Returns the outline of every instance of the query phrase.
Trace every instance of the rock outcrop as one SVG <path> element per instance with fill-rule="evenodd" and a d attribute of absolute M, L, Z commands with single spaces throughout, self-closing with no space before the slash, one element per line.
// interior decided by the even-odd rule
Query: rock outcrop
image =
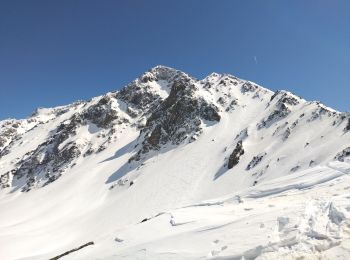
<path fill-rule="evenodd" d="M 241 157 L 244 153 L 244 151 L 242 141 L 239 141 L 236 146 L 232 153 L 231 154 L 229 158 L 227 166 L 229 170 L 230 169 L 231 169 L 239 163 L 240 156 Z"/>

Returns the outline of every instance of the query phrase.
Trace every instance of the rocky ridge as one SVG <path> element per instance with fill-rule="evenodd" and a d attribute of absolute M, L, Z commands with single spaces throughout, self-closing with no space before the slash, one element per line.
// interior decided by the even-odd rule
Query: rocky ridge
<path fill-rule="evenodd" d="M 316 136 L 324 141 L 325 145 L 331 147 L 335 146 L 334 135 L 344 136 L 344 140 L 348 137 L 350 130 L 350 118 L 348 114 L 334 111 L 317 102 L 308 102 L 286 91 L 278 91 L 274 93 L 249 81 L 239 79 L 231 75 L 213 73 L 201 81 L 180 71 L 162 66 L 156 66 L 120 90 L 90 100 L 52 109 L 39 109 L 30 118 L 23 120 L 6 120 L 0 122 L 0 159 L 10 157 L 13 150 L 18 149 L 25 140 L 27 133 L 41 127 L 47 132 L 32 149 L 13 159 L 6 165 L 0 165 L 0 188 L 18 189 L 25 191 L 45 186 L 56 180 L 85 159 L 90 158 L 112 146 L 126 133 L 132 130 L 140 133 L 133 143 L 133 154 L 127 163 L 139 166 L 156 154 L 195 142 L 200 138 L 207 129 L 217 124 L 231 124 L 234 129 L 231 143 L 220 144 L 225 148 L 223 155 L 224 172 L 252 172 L 251 176 L 256 176 L 255 183 L 261 180 L 272 167 L 276 168 L 283 159 L 291 172 L 324 163 L 333 158 L 344 160 L 349 154 L 345 142 L 336 154 L 319 155 L 315 152 L 321 145 L 315 145 L 313 140 Z M 302 143 L 305 154 L 305 159 L 287 157 L 289 144 L 295 135 L 298 142 Z M 319 128 L 320 132 L 313 136 L 303 133 L 310 126 Z M 253 119 L 247 123 L 237 119 L 249 114 Z M 263 110 L 251 116 L 253 108 L 262 106 Z M 258 141 L 256 147 L 248 146 L 252 140 Z"/>

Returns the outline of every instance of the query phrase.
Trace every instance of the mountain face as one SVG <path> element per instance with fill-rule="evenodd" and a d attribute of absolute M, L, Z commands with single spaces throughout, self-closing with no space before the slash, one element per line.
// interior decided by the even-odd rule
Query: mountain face
<path fill-rule="evenodd" d="M 286 91 L 272 92 L 248 81 L 244 81 L 229 75 L 221 75 L 214 73 L 202 80 L 198 80 L 182 72 L 166 67 L 159 66 L 150 70 L 122 89 L 91 100 L 53 109 L 40 109 L 26 120 L 5 120 L 0 123 L 1 188 L 17 189 L 28 191 L 47 185 L 68 172 L 71 167 L 79 167 L 78 163 L 93 159 L 94 155 L 101 152 L 108 147 L 113 147 L 124 134 L 130 131 L 139 131 L 139 136 L 134 141 L 134 146 L 128 164 L 135 166 L 141 164 L 156 154 L 194 142 L 203 135 L 203 130 L 218 124 L 229 128 L 227 142 L 219 144 L 224 150 L 221 157 L 222 166 L 215 178 L 223 174 L 234 174 L 238 172 L 251 177 L 251 184 L 270 178 L 269 173 L 283 166 L 283 174 L 309 168 L 346 155 L 350 126 L 350 117 L 330 109 L 317 102 L 308 102 Z M 295 155 L 291 146 L 299 146 L 301 156 Z M 36 141 L 28 140 L 33 133 Z"/>
<path fill-rule="evenodd" d="M 55 252 L 79 245 L 82 238 L 106 242 L 106 230 L 115 232 L 127 226 L 168 214 L 175 223 L 169 210 L 231 195 L 241 203 L 242 193 L 252 198 L 254 192 L 247 195 L 245 191 L 274 184 L 281 180 L 291 181 L 310 172 L 317 178 L 323 178 L 332 165 L 333 169 L 346 162 L 350 154 L 350 114 L 335 111 L 317 102 L 309 102 L 287 91 L 273 92 L 249 81 L 239 79 L 231 75 L 213 73 L 200 81 L 183 72 L 163 66 L 156 66 L 120 90 L 93 99 L 55 108 L 37 110 L 26 120 L 0 120 L 0 210 L 7 209 L 0 217 L 0 223 L 5 223 L 0 229 L 4 231 L 3 254 L 8 259 L 21 259 L 33 255 L 33 259 L 46 259 Z M 316 204 L 317 210 L 342 217 L 333 204 L 327 206 Z M 183 252 L 175 257 L 193 259 L 203 257 L 200 251 L 187 253 Z M 141 254 L 138 247 L 134 244 L 126 258 Z M 144 258 L 153 259 L 162 255 L 155 249 L 149 249 L 153 252 Z M 34 232 L 32 242 L 23 237 L 25 230 Z M 47 237 L 52 243 L 46 250 L 39 247 Z M 211 252 L 211 257 L 216 257 L 226 250 L 224 244 L 219 251 Z M 257 248 L 240 256 L 261 255 Z M 289 222 L 281 218 L 278 222 L 282 229 L 287 227 Z M 17 243 L 22 249 L 19 253 L 11 250 L 13 243 Z M 61 228 L 69 226 L 72 232 L 68 235 Z M 110 254 L 105 259 L 120 259 Z M 209 207 L 207 214 L 217 214 Z M 32 227 L 37 227 L 39 231 L 36 235 Z M 73 225 L 80 216 L 81 222 Z M 43 224 L 38 220 L 44 216 Z M 98 225 L 90 226 L 97 221 Z M 149 228 L 157 229 L 157 225 Z"/>

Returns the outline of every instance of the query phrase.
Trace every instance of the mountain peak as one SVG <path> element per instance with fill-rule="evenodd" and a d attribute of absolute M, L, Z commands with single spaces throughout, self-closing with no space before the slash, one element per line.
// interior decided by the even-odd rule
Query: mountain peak
<path fill-rule="evenodd" d="M 172 80 L 174 78 L 179 75 L 188 75 L 181 71 L 177 70 L 176 69 L 161 65 L 157 65 L 141 75 L 139 78 L 140 81 L 144 83 L 146 83 L 150 81 Z"/>
<path fill-rule="evenodd" d="M 339 165 L 339 171 L 333 166 L 350 161 L 350 115 L 334 113 L 318 103 L 308 102 L 286 91 L 272 92 L 252 82 L 224 74 L 213 73 L 203 80 L 198 80 L 180 71 L 164 66 L 156 66 L 120 90 L 87 101 L 50 109 L 40 109 L 29 119 L 0 121 L 0 224 L 5 237 L 0 235 L 1 255 L 8 259 L 18 259 L 29 256 L 40 259 L 48 259 L 86 241 L 93 241 L 97 246 L 83 253 L 79 259 L 108 259 L 130 255 L 130 259 L 144 256 L 146 248 L 149 259 L 174 257 L 173 253 L 185 244 L 193 245 L 192 241 L 202 241 L 198 255 L 178 255 L 178 259 L 202 259 L 208 256 L 207 246 L 209 235 L 214 247 L 210 256 L 216 257 L 242 258 L 243 254 L 237 255 L 237 242 L 227 243 L 229 231 L 240 230 L 239 225 L 248 226 L 247 219 L 256 221 L 250 228 L 264 240 L 266 232 L 273 238 L 276 222 L 284 237 L 284 228 L 291 229 L 292 235 L 300 224 L 298 218 L 285 218 L 286 203 L 300 206 L 300 216 L 304 216 L 305 208 L 300 202 L 300 193 L 316 187 L 333 190 L 326 196 L 333 199 L 339 196 L 345 208 L 344 195 L 338 196 L 340 190 L 345 192 L 350 185 L 347 176 L 350 166 Z M 338 222 L 343 218 L 341 214 L 329 213 L 334 208 L 320 202 L 321 223 L 332 223 L 330 216 Z M 325 247 L 324 241 L 302 233 L 307 245 Z M 153 238 L 158 244 L 160 239 L 170 244 L 160 250 L 148 244 Z M 52 245 L 44 255 L 42 249 L 48 237 L 48 233 Z M 257 216 L 269 216 L 268 229 L 261 225 L 261 218 Z M 187 236 L 192 238 L 179 245 L 175 242 Z M 246 255 L 260 247 L 253 243 Z M 285 237 L 281 238 L 281 246 L 286 250 Z M 22 250 L 13 250 L 13 244 L 19 244 Z M 217 255 L 216 246 L 227 255 Z M 233 225 L 231 220 L 237 217 L 242 219 Z M 269 203 L 262 208 L 260 198 Z M 197 230 L 211 231 L 201 236 Z M 178 232 L 185 228 L 185 235 L 178 236 Z M 160 232 L 154 237 L 153 231 L 159 227 Z M 290 240 L 292 248 L 297 242 Z M 310 223 L 308 215 L 304 223 Z M 274 207 L 272 216 L 269 207 Z M 171 252 L 169 257 L 162 252 Z M 208 217 L 202 223 L 202 216 Z M 185 247 L 181 252 L 189 252 Z M 74 234 L 66 239 L 68 233 Z"/>

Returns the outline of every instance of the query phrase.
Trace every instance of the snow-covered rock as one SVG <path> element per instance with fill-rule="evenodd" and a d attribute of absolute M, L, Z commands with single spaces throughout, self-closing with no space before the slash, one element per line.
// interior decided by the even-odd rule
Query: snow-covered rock
<path fill-rule="evenodd" d="M 349 114 L 335 111 L 317 102 L 309 102 L 287 91 L 273 92 L 254 83 L 226 74 L 213 73 L 201 80 L 171 68 L 157 65 L 123 88 L 89 100 L 55 108 L 39 109 L 25 120 L 0 120 L 0 259 L 49 259 L 92 241 L 90 246 L 70 254 L 66 259 L 204 259 L 283 259 L 319 257 L 349 256 L 347 232 L 350 208 L 349 151 L 350 136 Z"/>

